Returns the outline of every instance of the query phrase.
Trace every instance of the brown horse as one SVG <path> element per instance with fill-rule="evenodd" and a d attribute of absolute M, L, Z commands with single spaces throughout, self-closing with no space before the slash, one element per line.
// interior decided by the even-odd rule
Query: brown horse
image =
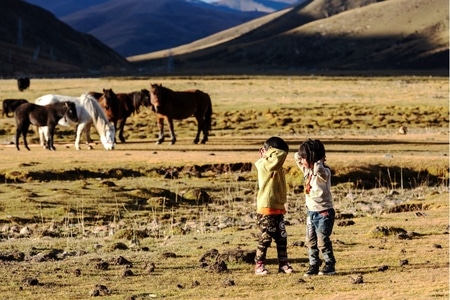
<path fill-rule="evenodd" d="M 208 94 L 199 90 L 179 91 L 174 91 L 159 84 L 150 84 L 150 93 L 151 103 L 156 114 L 159 131 L 159 137 L 157 143 L 158 145 L 164 141 L 164 119 L 168 124 L 171 136 L 171 144 L 175 144 L 176 140 L 173 125 L 173 119 L 178 120 L 185 119 L 193 115 L 196 119 L 198 128 L 196 136 L 193 142 L 198 145 L 200 134 L 203 131 L 203 138 L 200 143 L 205 144 L 208 140 L 208 132 L 211 128 L 212 106 L 211 100 Z"/>
<path fill-rule="evenodd" d="M 124 126 L 128 117 L 135 113 L 138 113 L 141 105 L 149 107 L 150 105 L 150 94 L 148 90 L 144 89 L 135 92 L 127 93 L 115 93 L 110 89 L 104 89 L 102 95 L 98 101 L 103 108 L 110 122 L 113 122 L 121 142 L 125 144 L 125 139 L 123 135 Z M 94 96 L 99 93 L 91 92 Z"/>
<path fill-rule="evenodd" d="M 22 134 L 25 148 L 29 150 L 26 138 L 30 125 L 32 124 L 36 126 L 47 126 L 48 130 L 47 134 L 48 140 L 47 145 L 47 149 L 52 150 L 56 150 L 53 144 L 53 140 L 55 128 L 61 118 L 66 118 L 75 123 L 79 122 L 76 107 L 74 102 L 58 102 L 43 106 L 32 103 L 25 103 L 17 107 L 14 113 L 16 124 L 16 129 L 15 142 L 17 150 L 20 150 L 19 145 L 19 138 Z"/>
<path fill-rule="evenodd" d="M 29 101 L 25 99 L 4 99 L 2 105 L 2 118 L 5 114 L 7 116 L 5 117 L 10 117 L 9 114 L 10 113 L 14 113 L 15 109 L 20 105 Z"/>

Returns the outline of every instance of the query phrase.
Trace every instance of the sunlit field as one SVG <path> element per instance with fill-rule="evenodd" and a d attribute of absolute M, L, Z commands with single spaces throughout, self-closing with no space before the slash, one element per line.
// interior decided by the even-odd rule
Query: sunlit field
<path fill-rule="evenodd" d="M 57 127 L 55 137 L 56 152 L 41 148 L 35 127 L 27 134 L 31 150 L 27 151 L 19 139 L 21 150 L 17 151 L 13 142 L 16 129 L 14 118 L 0 118 L 0 154 L 3 158 L 0 171 L 0 275 L 3 279 L 0 288 L 1 299 L 84 299 L 97 296 L 113 299 L 276 299 L 449 299 L 449 210 L 448 203 L 449 181 L 449 91 L 448 78 L 430 77 L 327 77 L 313 76 L 235 77 L 210 77 L 31 79 L 31 88 L 19 93 L 15 80 L 0 80 L 0 99 L 23 98 L 31 102 L 45 94 L 78 96 L 83 93 L 111 88 L 117 93 L 149 89 L 150 83 L 160 83 L 174 90 L 199 89 L 209 94 L 213 103 L 213 122 L 208 143 L 195 146 L 196 121 L 192 118 L 174 122 L 178 143 L 155 145 L 158 131 L 153 111 L 146 106 L 128 119 L 125 128 L 126 143 L 117 143 L 113 151 L 104 150 L 94 129 L 92 149 L 83 144 L 80 151 L 74 149 L 75 131 L 74 127 Z M 276 250 L 273 245 L 268 254 L 270 275 L 261 277 L 254 276 L 251 256 L 256 247 L 255 205 L 256 175 L 253 165 L 264 140 L 273 135 L 281 136 L 289 143 L 291 153 L 285 164 L 288 188 L 288 252 L 295 274 L 277 274 Z M 304 245 L 305 217 L 301 175 L 292 158 L 301 142 L 308 138 L 318 138 L 325 144 L 328 164 L 333 171 L 332 192 L 338 216 L 332 237 L 337 261 L 335 276 L 302 277 L 308 262 Z"/>

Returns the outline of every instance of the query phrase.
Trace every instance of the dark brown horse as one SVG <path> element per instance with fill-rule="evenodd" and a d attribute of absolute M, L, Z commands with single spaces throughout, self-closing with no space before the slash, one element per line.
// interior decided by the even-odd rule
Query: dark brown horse
<path fill-rule="evenodd" d="M 123 135 L 124 126 L 128 117 L 135 113 L 138 113 L 141 105 L 149 107 L 150 105 L 150 95 L 148 90 L 144 89 L 135 92 L 127 93 L 115 93 L 110 89 L 104 89 L 102 95 L 99 99 L 99 103 L 103 108 L 110 122 L 113 122 L 121 142 L 125 144 L 125 139 Z M 95 92 L 91 92 L 91 94 L 95 96 Z"/>
<path fill-rule="evenodd" d="M 54 131 L 57 124 L 60 119 L 65 118 L 75 123 L 78 122 L 77 110 L 74 102 L 58 102 L 56 103 L 50 104 L 43 106 L 32 103 L 25 103 L 16 108 L 14 113 L 16 124 L 16 129 L 15 142 L 17 150 L 20 150 L 19 145 L 19 138 L 22 134 L 26 149 L 30 150 L 27 143 L 26 137 L 30 125 L 32 124 L 36 126 L 48 126 L 48 135 L 47 149 L 52 150 L 56 150 L 53 144 Z"/>
<path fill-rule="evenodd" d="M 10 113 L 14 113 L 15 109 L 20 105 L 29 101 L 25 99 L 4 99 L 2 105 L 2 118 L 5 114 L 7 116 L 5 117 L 10 117 L 9 114 Z"/>
<path fill-rule="evenodd" d="M 176 140 L 173 125 L 173 119 L 178 120 L 185 119 L 191 116 L 196 117 L 198 130 L 195 138 L 193 142 L 198 145 L 199 141 L 200 133 L 203 132 L 203 138 L 200 143 L 205 144 L 208 140 L 208 132 L 211 128 L 212 106 L 211 100 L 208 94 L 199 90 L 179 91 L 174 91 L 159 84 L 150 84 L 150 93 L 151 103 L 156 114 L 159 131 L 159 137 L 157 143 L 158 145 L 164 141 L 164 119 L 168 124 L 171 136 L 171 144 L 175 144 Z"/>

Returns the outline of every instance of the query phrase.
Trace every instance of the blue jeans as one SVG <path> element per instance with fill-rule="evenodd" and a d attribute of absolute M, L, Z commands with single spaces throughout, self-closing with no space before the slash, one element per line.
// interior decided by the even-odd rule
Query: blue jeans
<path fill-rule="evenodd" d="M 333 208 L 319 212 L 313 211 L 307 211 L 306 244 L 308 248 L 309 264 L 315 266 L 321 266 L 321 261 L 319 257 L 319 251 L 320 251 L 326 264 L 334 265 L 336 262 L 333 252 L 332 243 L 330 237 L 333 229 L 335 218 L 335 211 Z"/>

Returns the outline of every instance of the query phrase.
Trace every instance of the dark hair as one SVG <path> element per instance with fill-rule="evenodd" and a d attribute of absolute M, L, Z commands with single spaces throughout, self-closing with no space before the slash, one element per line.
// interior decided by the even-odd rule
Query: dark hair
<path fill-rule="evenodd" d="M 325 157 L 325 150 L 324 146 L 321 142 L 320 140 L 316 140 L 308 139 L 308 140 L 302 143 L 299 148 L 298 153 L 299 156 L 304 159 L 309 163 L 314 163 L 320 160 Z"/>
<path fill-rule="evenodd" d="M 289 152 L 289 147 L 287 143 L 282 139 L 279 137 L 274 136 L 272 137 L 271 137 L 264 142 L 264 149 L 268 151 L 269 147 L 277 148 L 278 149 L 286 151 L 284 152 Z"/>

